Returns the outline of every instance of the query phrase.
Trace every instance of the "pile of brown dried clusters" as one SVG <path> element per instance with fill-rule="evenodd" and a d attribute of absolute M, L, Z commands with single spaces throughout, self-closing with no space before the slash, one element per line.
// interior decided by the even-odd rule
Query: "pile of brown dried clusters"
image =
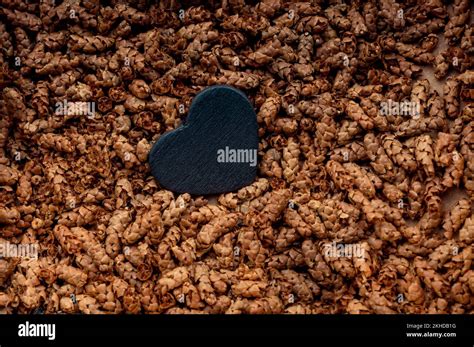
<path fill-rule="evenodd" d="M 474 121 L 472 101 L 474 97 L 474 34 L 469 0 L 445 4 L 442 0 L 402 1 L 393 0 L 288 2 L 284 0 L 201 2 L 160 1 L 158 5 L 146 0 L 110 1 L 103 5 L 97 0 L 0 0 L 0 241 L 12 244 L 39 244 L 38 259 L 6 257 L 0 260 L 0 312 L 167 313 L 201 312 L 206 313 L 450 313 L 473 312 L 474 292 L 473 250 L 474 228 Z M 218 197 L 215 205 L 203 198 L 162 190 L 149 173 L 147 157 L 151 144 L 166 131 L 177 127 L 184 118 L 195 93 L 212 84 L 228 84 L 244 90 L 257 108 L 259 128 L 259 177 L 253 185 Z M 447 207 L 443 201 L 455 191 L 460 194 L 453 207 Z M 441 91 L 425 77 L 427 70 L 439 79 Z"/>

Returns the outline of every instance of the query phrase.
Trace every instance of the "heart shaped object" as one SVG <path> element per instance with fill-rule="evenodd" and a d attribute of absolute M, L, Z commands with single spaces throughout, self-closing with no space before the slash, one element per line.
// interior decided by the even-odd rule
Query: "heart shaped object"
<path fill-rule="evenodd" d="M 154 144 L 149 155 L 149 162 L 152 174 L 163 187 L 174 192 L 201 195 L 222 193 L 237 190 L 252 183 L 256 176 L 257 170 L 257 157 L 258 139 L 256 115 L 254 109 L 244 93 L 232 87 L 219 85 L 204 89 L 194 98 L 186 121 L 183 126 L 165 134 Z"/>

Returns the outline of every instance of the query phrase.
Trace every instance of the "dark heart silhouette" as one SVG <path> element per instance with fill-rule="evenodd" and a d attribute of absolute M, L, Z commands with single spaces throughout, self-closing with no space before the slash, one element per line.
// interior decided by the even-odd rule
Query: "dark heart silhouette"
<path fill-rule="evenodd" d="M 252 183 L 256 176 L 257 168 L 257 156 L 258 140 L 256 114 L 245 94 L 229 86 L 214 86 L 205 89 L 195 97 L 190 108 L 188 117 L 184 125 L 173 131 L 164 134 L 154 145 L 149 154 L 149 161 L 152 174 L 162 186 L 174 192 L 201 195 L 222 193 L 236 190 Z"/>

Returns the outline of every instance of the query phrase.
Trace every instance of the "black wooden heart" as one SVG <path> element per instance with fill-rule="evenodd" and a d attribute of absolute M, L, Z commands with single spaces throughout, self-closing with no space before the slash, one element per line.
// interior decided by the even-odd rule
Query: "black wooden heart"
<path fill-rule="evenodd" d="M 258 140 L 256 116 L 254 109 L 245 95 L 238 90 L 228 86 L 214 86 L 205 89 L 195 97 L 190 108 L 188 117 L 184 125 L 173 131 L 164 134 L 154 145 L 149 154 L 149 161 L 152 174 L 163 187 L 175 192 L 202 195 L 222 193 L 236 190 L 252 183 L 255 178 L 257 170 L 257 156 Z"/>

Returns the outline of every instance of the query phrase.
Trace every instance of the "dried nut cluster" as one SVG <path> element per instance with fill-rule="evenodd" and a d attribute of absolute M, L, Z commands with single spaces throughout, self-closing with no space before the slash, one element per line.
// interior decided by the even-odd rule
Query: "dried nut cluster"
<path fill-rule="evenodd" d="M 193 7 L 173 1 L 112 0 L 103 5 L 95 0 L 40 1 L 0 0 L 0 241 L 16 246 L 38 244 L 38 257 L 0 257 L 0 313 L 8 313 L 408 313 L 472 313 L 474 293 L 473 251 L 474 151 L 474 36 L 470 0 L 399 1 L 393 0 L 291 2 L 280 0 L 193 1 Z M 246 92 L 257 110 L 260 137 L 258 178 L 253 184 L 238 191 L 220 195 L 215 204 L 202 197 L 174 194 L 161 188 L 150 174 L 146 158 L 152 144 L 166 131 L 176 128 L 185 118 L 194 95 L 207 86 L 226 83 Z M 445 200 L 455 192 L 457 198 L 448 206 Z"/>

